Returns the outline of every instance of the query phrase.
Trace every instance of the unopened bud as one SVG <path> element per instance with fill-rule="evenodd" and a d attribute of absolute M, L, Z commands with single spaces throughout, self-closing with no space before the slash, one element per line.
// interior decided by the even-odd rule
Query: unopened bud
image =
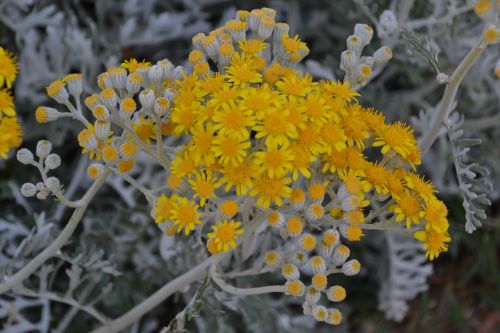
<path fill-rule="evenodd" d="M 34 161 L 34 157 L 31 151 L 25 148 L 21 148 L 17 153 L 17 160 L 21 163 L 26 165 L 30 164 Z"/>
<path fill-rule="evenodd" d="M 37 190 L 34 184 L 30 183 L 26 183 L 22 185 L 21 190 L 21 194 L 26 197 L 32 197 L 36 194 Z"/>
<path fill-rule="evenodd" d="M 49 141 L 45 140 L 40 140 L 37 144 L 36 150 L 36 154 L 39 158 L 43 158 L 47 157 L 50 153 L 52 148 L 52 144 Z"/>
<path fill-rule="evenodd" d="M 61 164 L 61 159 L 59 155 L 57 154 L 49 154 L 45 160 L 45 163 L 46 167 L 52 170 L 58 168 Z"/>

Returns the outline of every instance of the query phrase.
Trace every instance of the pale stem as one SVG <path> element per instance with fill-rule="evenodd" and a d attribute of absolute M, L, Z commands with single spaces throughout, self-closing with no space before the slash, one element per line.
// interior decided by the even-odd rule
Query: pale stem
<path fill-rule="evenodd" d="M 286 287 L 282 285 L 275 285 L 262 287 L 248 288 L 238 288 L 231 285 L 225 282 L 218 274 L 216 270 L 216 266 L 215 264 L 210 267 L 210 275 L 212 279 L 220 288 L 229 293 L 234 295 L 243 296 L 264 294 L 271 293 L 283 293 L 286 291 Z"/>
<path fill-rule="evenodd" d="M 81 206 L 75 209 L 69 221 L 57 238 L 50 245 L 34 258 L 25 266 L 15 274 L 9 277 L 5 276 L 3 283 L 0 284 L 0 295 L 8 291 L 21 283 L 27 278 L 48 260 L 56 254 L 72 235 L 79 223 L 90 202 L 98 191 L 103 185 L 110 170 L 106 170 L 92 185 L 85 194 L 81 200 Z"/>
<path fill-rule="evenodd" d="M 426 133 L 425 132 L 420 141 L 420 148 L 422 155 L 428 151 L 438 136 L 438 134 L 450 112 L 458 89 L 462 81 L 474 63 L 485 49 L 487 44 L 481 36 L 473 47 L 452 74 L 446 87 L 440 104 L 438 112 L 434 117 Z"/>
<path fill-rule="evenodd" d="M 75 119 L 79 120 L 85 127 L 88 127 L 90 124 L 86 118 L 73 106 L 69 100 L 67 100 L 64 104 L 69 110 L 73 115 Z"/>

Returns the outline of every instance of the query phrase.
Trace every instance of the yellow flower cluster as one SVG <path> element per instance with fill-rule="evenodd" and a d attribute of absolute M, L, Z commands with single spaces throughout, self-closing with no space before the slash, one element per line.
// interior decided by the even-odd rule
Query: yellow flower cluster
<path fill-rule="evenodd" d="M 18 71 L 18 66 L 14 55 L 8 51 L 1 47 L 0 48 L 0 158 L 7 159 L 7 155 L 12 148 L 16 148 L 20 146 L 22 142 L 22 129 L 16 117 L 14 102 L 10 89 Z"/>
<path fill-rule="evenodd" d="M 316 80 L 295 67 L 310 51 L 297 36 L 289 36 L 288 24 L 275 22 L 275 10 L 263 8 L 250 11 L 238 11 L 235 18 L 207 35 L 201 33 L 194 36 L 189 68 L 177 67 L 165 59 L 153 64 L 132 59 L 99 75 L 98 84 L 101 90 L 85 98 L 84 103 L 96 120 L 90 124 L 80 109 L 81 79 L 77 73 L 51 83 L 47 90 L 48 95 L 69 108 L 70 113 L 61 113 L 52 108 L 40 107 L 36 112 L 37 121 L 44 122 L 68 115 L 79 120 L 86 126 L 77 137 L 84 152 L 103 160 L 105 166 L 122 175 L 133 170 L 136 155 L 140 151 L 157 160 L 168 172 L 164 193 L 151 200 L 151 193 L 136 185 L 153 204 L 152 217 L 170 235 L 196 233 L 198 239 L 205 239 L 208 251 L 213 255 L 235 249 L 243 231 L 263 221 L 280 236 L 284 244 L 265 254 L 264 261 L 270 270 L 280 267 L 288 295 L 304 297 L 304 313 L 333 325 L 339 324 L 343 318 L 339 310 L 318 305 L 323 293 L 333 303 L 345 299 L 346 290 L 339 285 L 329 286 L 328 276 L 332 274 L 356 275 L 362 267 L 358 260 L 350 258 L 350 248 L 342 242 L 361 241 L 365 229 L 387 230 L 391 227 L 405 228 L 421 242 L 431 260 L 447 249 L 449 238 L 446 206 L 436 198 L 432 184 L 411 170 L 421 163 L 418 145 L 411 128 L 402 122 L 388 123 L 380 112 L 357 103 L 358 93 L 345 82 Z M 353 37 L 362 42 L 371 28 L 360 24 Z M 103 171 L 103 164 L 92 164 L 87 171 L 93 179 Z M 305 286 L 300 271 L 305 269 L 312 272 L 309 286 Z M 70 94 L 77 100 L 76 109 L 69 101 Z"/>

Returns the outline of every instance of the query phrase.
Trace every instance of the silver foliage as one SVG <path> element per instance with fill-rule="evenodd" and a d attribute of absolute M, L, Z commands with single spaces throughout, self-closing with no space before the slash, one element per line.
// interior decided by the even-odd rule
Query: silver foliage
<path fill-rule="evenodd" d="M 453 158 L 458 182 L 458 188 L 463 199 L 463 206 L 465 210 L 466 223 L 465 224 L 465 230 L 469 233 L 473 232 L 482 225 L 482 221 L 487 218 L 484 206 L 490 206 L 491 202 L 488 198 L 488 194 L 492 191 L 493 187 L 492 183 L 488 180 L 489 173 L 488 169 L 470 160 L 468 154 L 472 147 L 476 146 L 481 144 L 481 140 L 472 138 L 463 138 L 463 132 L 462 127 L 464 120 L 456 111 L 446 122 L 446 126 L 448 130 L 448 135 L 452 149 Z"/>
<path fill-rule="evenodd" d="M 412 237 L 393 232 L 386 234 L 388 253 L 388 261 L 387 274 L 382 276 L 381 286 L 378 294 L 379 304 L 379 310 L 383 311 L 387 319 L 401 322 L 404 318 L 409 308 L 408 302 L 412 300 L 420 293 L 428 289 L 427 278 L 432 274 L 433 270 L 432 264 L 427 261 L 422 250 L 422 245 Z"/>

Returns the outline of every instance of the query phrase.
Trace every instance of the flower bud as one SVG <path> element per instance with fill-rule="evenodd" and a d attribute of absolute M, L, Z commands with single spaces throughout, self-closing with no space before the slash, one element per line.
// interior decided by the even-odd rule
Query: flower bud
<path fill-rule="evenodd" d="M 49 154 L 45 160 L 45 164 L 48 169 L 52 170 L 58 168 L 61 164 L 61 159 L 59 155 L 57 154 Z"/>
<path fill-rule="evenodd" d="M 386 63 L 391 59 L 393 55 L 392 50 L 390 47 L 384 46 L 378 49 L 377 49 L 373 55 L 374 63 L 376 66 L 380 66 Z"/>
<path fill-rule="evenodd" d="M 297 267 L 293 264 L 289 263 L 282 265 L 282 274 L 285 279 L 290 280 L 296 280 L 300 278 L 300 274 Z"/>
<path fill-rule="evenodd" d="M 347 38 L 347 49 L 351 51 L 356 53 L 356 54 L 360 55 L 362 50 L 363 45 L 361 44 L 361 40 L 358 36 L 354 35 L 352 35 Z"/>
<path fill-rule="evenodd" d="M 110 130 L 110 122 L 108 121 L 97 120 L 94 125 L 95 129 L 95 136 L 100 139 L 102 140 L 107 138 L 109 136 Z"/>
<path fill-rule="evenodd" d="M 48 141 L 46 140 L 42 140 L 38 141 L 36 149 L 36 154 L 39 158 L 43 158 L 47 157 L 50 153 L 52 148 L 52 144 Z"/>
<path fill-rule="evenodd" d="M 126 87 L 127 81 L 127 73 L 125 69 L 124 68 L 116 67 L 112 67 L 107 71 L 112 82 L 114 87 L 118 89 L 122 89 Z"/>
<path fill-rule="evenodd" d="M 109 109 L 113 109 L 116 105 L 118 100 L 118 96 L 113 88 L 106 88 L 100 92 L 100 99 L 103 105 L 105 106 Z"/>
<path fill-rule="evenodd" d="M 98 120 L 105 121 L 109 120 L 110 113 L 108 109 L 103 105 L 99 105 L 101 104 L 97 105 L 92 109 L 92 113 L 94 117 Z"/>
<path fill-rule="evenodd" d="M 65 76 L 64 80 L 68 88 L 70 94 L 78 98 L 81 94 L 83 90 L 82 78 L 80 73 L 73 73 L 75 74 L 70 74 Z"/>
<path fill-rule="evenodd" d="M 26 183 L 22 185 L 21 190 L 21 194 L 26 197 L 32 197 L 36 194 L 37 190 L 35 185 L 31 183 Z"/>
<path fill-rule="evenodd" d="M 341 52 L 341 61 L 340 68 L 345 71 L 350 71 L 357 66 L 358 58 L 358 57 L 355 52 L 348 50 Z"/>
<path fill-rule="evenodd" d="M 29 150 L 25 148 L 21 148 L 17 153 L 17 160 L 21 163 L 27 165 L 32 163 L 33 161 L 34 163 L 34 158 L 33 153 Z"/>
<path fill-rule="evenodd" d="M 321 296 L 321 294 L 318 290 L 313 287 L 308 287 L 306 290 L 305 294 L 305 298 L 308 303 L 315 304 L 318 302 Z"/>
<path fill-rule="evenodd" d="M 363 24 L 355 24 L 354 34 L 359 37 L 363 46 L 363 47 L 369 44 L 372 38 L 373 34 L 373 30 L 369 25 Z"/>
<path fill-rule="evenodd" d="M 361 266 L 358 260 L 354 259 L 352 259 L 347 262 L 343 264 L 342 269 L 342 273 L 348 276 L 352 276 L 358 274 L 361 268 Z"/>
<path fill-rule="evenodd" d="M 137 73 L 132 73 L 128 76 L 126 84 L 126 88 L 129 93 L 136 94 L 140 89 L 143 82 L 143 79 L 141 75 Z"/>
<path fill-rule="evenodd" d="M 150 67 L 148 72 L 148 76 L 150 80 L 156 83 L 158 83 L 162 81 L 164 74 L 163 68 L 161 66 L 157 65 L 154 65 Z"/>
<path fill-rule="evenodd" d="M 36 109 L 35 114 L 35 118 L 38 123 L 45 123 L 55 121 L 63 114 L 53 108 L 41 106 Z"/>
<path fill-rule="evenodd" d="M 170 102 L 167 98 L 163 97 L 159 97 L 155 102 L 154 109 L 155 113 L 159 116 L 161 117 L 166 116 L 169 110 Z"/>
<path fill-rule="evenodd" d="M 91 179 L 95 179 L 101 175 L 104 171 L 105 168 L 104 165 L 97 163 L 95 163 L 88 166 L 87 170 L 87 174 Z"/>
<path fill-rule="evenodd" d="M 47 94 L 59 103 L 63 104 L 67 102 L 69 97 L 68 91 L 66 90 L 64 82 L 61 80 L 55 80 L 46 88 Z"/>
<path fill-rule="evenodd" d="M 318 321 L 325 321 L 328 315 L 328 311 L 325 306 L 319 305 L 315 305 L 312 310 L 312 314 L 314 318 Z"/>
<path fill-rule="evenodd" d="M 339 244 L 335 249 L 333 254 L 332 261 L 335 266 L 338 266 L 343 264 L 349 256 L 350 254 L 350 249 L 346 246 L 342 244 Z"/>
<path fill-rule="evenodd" d="M 152 89 L 147 88 L 140 92 L 139 97 L 140 102 L 144 109 L 149 110 L 153 108 L 155 101 L 155 95 Z"/>
<path fill-rule="evenodd" d="M 58 178 L 54 177 L 49 177 L 45 182 L 45 184 L 46 188 L 52 192 L 59 191 L 60 187 L 60 182 Z"/>

